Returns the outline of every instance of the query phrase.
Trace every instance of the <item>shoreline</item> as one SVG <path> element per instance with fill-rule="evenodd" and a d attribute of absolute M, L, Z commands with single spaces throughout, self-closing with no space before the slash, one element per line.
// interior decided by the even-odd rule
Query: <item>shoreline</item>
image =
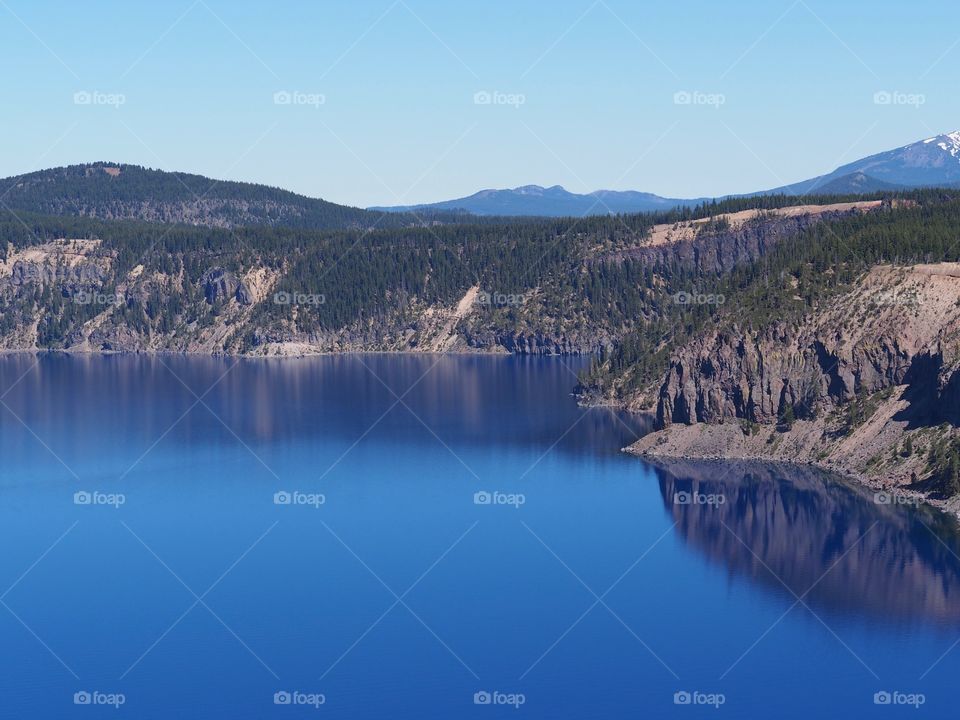
<path fill-rule="evenodd" d="M 5 348 L 0 350 L 0 356 L 17 355 L 61 355 L 90 357 L 95 356 L 180 356 L 193 357 L 280 360 L 349 355 L 463 356 L 512 357 L 586 357 L 582 354 L 561 354 L 541 355 L 514 353 L 507 351 L 485 350 L 454 351 L 422 350 L 363 350 L 323 351 L 283 354 L 260 354 L 158 349 L 132 350 L 97 350 L 62 348 L 33 348 L 15 349 Z"/>
<path fill-rule="evenodd" d="M 0 349 L 0 357 L 23 355 L 61 355 L 74 357 L 167 356 L 246 360 L 303 360 L 322 357 L 375 355 L 392 356 L 423 356 L 533 358 L 552 358 L 585 357 L 581 354 L 563 354 L 537 355 L 485 350 L 456 351 L 416 350 L 371 350 L 321 351 L 293 354 L 262 355 L 182 350 L 131 350 L 35 349 Z M 665 464 L 672 460 L 696 462 L 752 463 L 811 468 L 836 476 L 868 490 L 886 493 L 921 503 L 960 520 L 960 507 L 951 508 L 948 501 L 930 497 L 920 492 L 901 487 L 885 487 L 882 482 L 865 474 L 825 461 L 790 459 L 759 455 L 701 454 L 651 452 L 652 448 L 640 450 L 636 446 L 640 440 L 661 431 L 654 430 L 625 447 L 621 448 L 621 452 L 654 464 Z M 618 402 L 583 402 L 577 397 L 577 405 L 586 409 L 600 408 L 625 412 L 639 416 L 650 415 L 650 411 L 631 411 Z"/>
<path fill-rule="evenodd" d="M 909 500 L 910 502 L 899 502 L 895 504 L 925 505 L 960 521 L 960 507 L 951 507 L 949 501 L 930 497 L 918 491 L 902 487 L 886 487 L 879 480 L 822 461 L 812 460 L 795 460 L 758 456 L 672 454 L 656 453 L 635 448 L 634 443 L 623 448 L 622 452 L 662 467 L 671 461 L 737 463 L 755 463 L 788 467 L 810 468 L 842 479 L 867 490 Z"/>

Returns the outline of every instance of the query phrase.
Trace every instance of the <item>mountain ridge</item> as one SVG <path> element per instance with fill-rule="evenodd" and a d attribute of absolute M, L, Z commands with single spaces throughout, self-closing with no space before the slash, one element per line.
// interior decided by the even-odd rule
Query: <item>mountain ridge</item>
<path fill-rule="evenodd" d="M 417 205 L 391 206 L 374 206 L 367 209 L 373 211 L 402 212 L 417 212 L 425 210 L 461 210 L 478 215 L 519 216 L 550 216 L 554 217 L 646 212 L 671 209 L 677 207 L 693 207 L 712 198 L 696 198 L 686 199 L 662 197 L 653 193 L 634 191 L 599 190 L 583 194 L 570 192 L 560 185 L 544 186 L 529 184 L 508 189 L 486 188 L 464 198 Z"/>
<path fill-rule="evenodd" d="M 598 190 L 588 193 L 573 193 L 560 186 L 525 185 L 507 189 L 485 189 L 465 197 L 425 204 L 394 206 L 374 206 L 368 210 L 396 212 L 416 212 L 428 210 L 461 210 L 481 215 L 521 216 L 528 215 L 557 216 L 575 216 L 643 212 L 696 206 L 704 202 L 733 197 L 750 197 L 762 195 L 852 194 L 903 190 L 922 187 L 955 187 L 960 185 L 960 131 L 953 131 L 921 140 L 896 148 L 871 155 L 841 166 L 829 173 L 786 185 L 750 193 L 730 194 L 716 197 L 672 198 L 637 190 Z"/>
<path fill-rule="evenodd" d="M 463 198 L 418 205 L 358 207 L 342 205 L 261 183 L 214 179 L 193 173 L 159 170 L 137 165 L 102 161 L 44 169 L 2 179 L 2 204 L 10 209 L 49 215 L 87 216 L 110 220 L 123 219 L 229 228 L 246 225 L 298 227 L 311 230 L 395 228 L 454 222 L 479 222 L 481 218 L 542 217 L 571 217 L 665 211 L 688 208 L 723 199 L 775 195 L 850 195 L 900 191 L 921 187 L 960 187 L 960 131 L 953 131 L 859 159 L 815 178 L 752 193 L 732 194 L 720 197 L 673 198 L 642 191 L 601 189 L 588 193 L 572 193 L 560 185 L 545 186 L 530 184 L 508 189 L 487 188 Z"/>
<path fill-rule="evenodd" d="M 99 161 L 44 169 L 2 179 L 2 205 L 7 209 L 48 215 L 92 217 L 107 220 L 122 219 L 226 228 L 246 225 L 299 227 L 312 230 L 392 228 L 422 224 L 421 218 L 402 213 L 387 215 L 383 213 L 338 204 L 264 184 L 227 180 L 218 180 L 192 173 L 160 170 L 132 164 Z"/>

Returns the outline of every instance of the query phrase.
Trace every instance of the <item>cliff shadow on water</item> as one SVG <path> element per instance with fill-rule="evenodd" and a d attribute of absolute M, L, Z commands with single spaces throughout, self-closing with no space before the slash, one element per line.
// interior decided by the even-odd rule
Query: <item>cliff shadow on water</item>
<path fill-rule="evenodd" d="M 757 462 L 657 461 L 655 467 L 664 507 L 676 523 L 675 531 L 684 542 L 712 563 L 726 569 L 732 578 L 744 578 L 793 602 L 799 597 L 816 612 L 903 624 L 923 623 L 960 627 L 960 529 L 955 519 L 927 505 L 911 506 L 888 503 L 889 497 L 858 487 L 815 469 Z"/>

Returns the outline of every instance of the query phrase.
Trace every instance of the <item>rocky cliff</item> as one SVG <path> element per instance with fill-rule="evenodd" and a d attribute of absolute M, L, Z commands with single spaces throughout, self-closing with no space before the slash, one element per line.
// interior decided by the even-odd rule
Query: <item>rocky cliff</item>
<path fill-rule="evenodd" d="M 750 210 L 724 214 L 714 217 L 654 226 L 645 238 L 637 244 L 600 254 L 596 257 L 606 260 L 632 260 L 651 267 L 667 267 L 672 266 L 694 269 L 700 273 L 725 273 L 739 265 L 754 261 L 766 254 L 778 243 L 796 236 L 816 224 L 878 209 L 885 204 L 881 201 L 860 201 L 822 205 L 800 205 L 769 210 Z"/>
<path fill-rule="evenodd" d="M 547 224 L 463 231 L 452 228 L 446 234 L 385 231 L 377 236 L 303 236 L 249 229 L 200 231 L 177 226 L 130 225 L 119 222 L 59 222 L 59 227 L 88 232 L 87 237 L 43 239 L 23 222 L 9 223 L 8 234 L 28 234 L 7 244 L 0 263 L 0 349 L 25 350 L 52 348 L 73 351 L 172 351 L 264 355 L 289 355 L 349 351 L 502 352 L 531 355 L 595 354 L 610 351 L 630 329 L 660 313 L 674 273 L 681 268 L 683 279 L 712 275 L 758 259 L 779 243 L 818 222 L 881 207 L 879 200 L 854 203 L 742 211 L 664 225 L 629 227 L 621 218 L 574 237 Z M 95 166 L 22 179 L 21 195 L 58 200 L 62 183 L 93 183 L 116 202 L 137 202 L 144 188 L 166 182 L 164 198 L 184 191 L 175 179 L 140 169 Z M 466 268 L 465 254 L 473 252 L 476 268 Z M 140 205 L 135 217 L 156 219 Z M 153 240 L 139 241 L 139 232 L 153 232 Z M 41 226 L 51 224 L 47 218 L 27 218 Z"/>
<path fill-rule="evenodd" d="M 826 307 L 796 323 L 776 322 L 756 332 L 736 327 L 707 332 L 674 353 L 659 392 L 656 409 L 658 431 L 631 446 L 634 452 L 663 456 L 763 458 L 816 463 L 882 486 L 910 486 L 917 491 L 948 495 L 945 489 L 923 481 L 935 477 L 937 452 L 947 453 L 953 442 L 960 412 L 960 265 L 952 263 L 904 267 L 878 266 L 868 273 L 851 290 L 832 299 Z"/>
<path fill-rule="evenodd" d="M 474 286 L 466 289 L 457 302 L 450 304 L 408 298 L 381 317 L 363 318 L 334 329 L 318 327 L 311 317 L 327 299 L 321 294 L 293 293 L 277 289 L 286 269 L 253 263 L 231 269 L 213 263 L 192 282 L 183 272 L 167 273 L 140 264 L 125 272 L 118 268 L 117 252 L 105 249 L 98 239 L 62 239 L 18 249 L 10 246 L 0 265 L 0 297 L 5 303 L 0 318 L 0 350 L 35 350 L 47 347 L 49 336 L 65 336 L 57 348 L 73 352 L 143 352 L 160 351 L 277 356 L 360 351 L 463 352 L 503 352 L 534 355 L 592 353 L 610 334 L 599 325 L 568 319 L 561 323 L 545 310 L 538 294 L 499 297 Z"/>

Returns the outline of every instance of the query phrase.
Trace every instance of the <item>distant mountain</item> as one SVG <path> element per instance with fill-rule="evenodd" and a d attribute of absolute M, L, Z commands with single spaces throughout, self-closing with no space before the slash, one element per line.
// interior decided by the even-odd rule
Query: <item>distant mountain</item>
<path fill-rule="evenodd" d="M 813 183 L 798 193 L 791 193 L 781 190 L 787 194 L 808 194 L 812 193 L 825 194 L 867 194 L 876 192 L 900 190 L 907 186 L 886 182 L 873 178 L 861 171 L 857 171 L 846 175 L 827 180 L 823 184 Z"/>
<path fill-rule="evenodd" d="M 511 189 L 487 189 L 463 198 L 421 205 L 364 209 L 341 205 L 265 185 L 217 180 L 194 174 L 156 170 L 134 165 L 101 162 L 49 169 L 0 180 L 0 206 L 43 214 L 81 216 L 215 227 L 261 226 L 312 229 L 384 229 L 463 221 L 496 222 L 495 217 L 542 216 L 552 217 L 640 213 L 695 206 L 713 198 L 669 198 L 646 192 L 601 190 L 585 194 L 572 193 L 560 186 L 527 185 Z M 746 195 L 862 194 L 922 187 L 960 187 L 960 131 L 940 135 L 852 162 L 822 176 Z"/>
<path fill-rule="evenodd" d="M 927 139 L 861 159 L 838 168 L 831 173 L 781 187 L 745 194 L 749 196 L 773 194 L 801 195 L 810 194 L 863 194 L 920 187 L 960 187 L 960 130 Z M 437 210 L 463 210 L 477 215 L 528 216 L 575 216 L 654 211 L 696 205 L 713 198 L 668 198 L 646 192 L 601 190 L 587 194 L 572 193 L 557 185 L 545 188 L 537 185 L 528 185 L 510 189 L 495 189 L 483 190 L 467 197 L 422 205 L 370 208 L 395 212 Z"/>
<path fill-rule="evenodd" d="M 916 142 L 902 147 L 872 155 L 837 168 L 831 173 L 757 194 L 780 193 L 789 194 L 867 192 L 881 190 L 923 187 L 956 186 L 960 181 L 960 130 Z"/>
<path fill-rule="evenodd" d="M 387 210 L 393 212 L 435 210 L 463 210 L 478 215 L 515 216 L 577 216 L 645 212 L 699 204 L 704 199 L 685 199 L 667 198 L 646 192 L 602 190 L 587 194 L 572 193 L 560 186 L 543 187 L 536 185 L 528 185 L 510 189 L 493 189 L 483 190 L 467 197 L 421 205 L 370 208 L 371 211 Z"/>
<path fill-rule="evenodd" d="M 246 225 L 283 226 L 313 229 L 378 228 L 402 227 L 421 223 L 420 219 L 404 214 L 386 214 L 337 204 L 268 186 L 242 182 L 220 181 L 194 174 L 155 170 L 133 165 L 98 162 L 89 164 L 49 169 L 0 180 L 1 202 L 8 208 L 52 215 L 88 216 L 104 219 L 126 219 L 216 227 L 233 227 Z"/>

